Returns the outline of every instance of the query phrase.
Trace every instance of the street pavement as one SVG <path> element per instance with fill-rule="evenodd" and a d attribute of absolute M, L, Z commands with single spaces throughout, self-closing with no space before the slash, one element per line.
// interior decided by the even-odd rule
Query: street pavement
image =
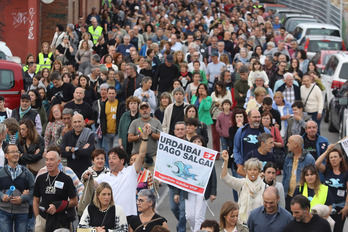
<path fill-rule="evenodd" d="M 221 207 L 224 202 L 233 200 L 232 189 L 223 183 L 219 176 L 221 175 L 222 165 L 223 161 L 220 159 L 215 162 L 216 171 L 218 176 L 217 177 L 218 181 L 217 194 L 217 199 L 212 203 L 207 201 L 209 206 L 212 211 L 212 214 L 207 208 L 206 215 L 206 219 L 213 219 L 219 222 L 219 216 Z M 170 206 L 168 196 L 168 187 L 164 183 L 159 191 L 160 197 L 158 202 L 157 213 L 167 219 L 170 231 L 176 231 L 177 221 L 170 209 Z M 322 121 L 321 126 L 321 135 L 327 138 L 330 143 L 334 143 L 338 141 L 338 133 L 332 133 L 328 131 L 328 124 Z M 211 131 L 209 126 L 210 143 L 209 141 L 208 147 L 212 149 L 211 136 Z M 283 176 L 278 176 L 276 181 L 281 181 Z M 348 231 L 348 226 L 347 220 L 345 227 L 347 229 L 342 231 Z M 187 231 L 191 231 L 189 227 L 187 223 Z"/>

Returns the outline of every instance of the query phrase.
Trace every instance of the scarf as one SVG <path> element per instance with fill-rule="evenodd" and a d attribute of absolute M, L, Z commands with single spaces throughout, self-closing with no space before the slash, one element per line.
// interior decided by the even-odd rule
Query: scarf
<path fill-rule="evenodd" d="M 181 75 L 184 77 L 186 77 L 188 73 L 188 71 L 184 72 L 186 73 L 181 72 Z"/>
<path fill-rule="evenodd" d="M 238 202 L 240 208 L 239 211 L 239 222 L 242 223 L 246 224 L 251 211 L 256 208 L 263 205 L 263 200 L 262 195 L 265 188 L 265 185 L 262 178 L 259 175 L 258 177 L 253 183 L 248 177 L 244 178 L 245 183 L 244 184 L 240 193 L 239 198 L 240 198 Z"/>
<path fill-rule="evenodd" d="M 31 106 L 28 106 L 30 107 L 26 110 L 22 111 L 21 107 L 19 107 L 19 114 L 21 120 L 23 116 L 31 110 Z"/>

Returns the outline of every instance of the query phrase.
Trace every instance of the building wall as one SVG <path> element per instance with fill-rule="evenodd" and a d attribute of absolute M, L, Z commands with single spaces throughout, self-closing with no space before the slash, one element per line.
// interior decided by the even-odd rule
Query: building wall
<path fill-rule="evenodd" d="M 43 42 L 47 42 L 51 43 L 55 32 L 56 24 L 61 24 L 65 29 L 68 22 L 69 23 L 77 23 L 78 16 L 81 14 L 86 18 L 91 11 L 91 7 L 95 6 L 99 10 L 101 0 L 54 0 L 51 4 L 46 4 L 39 0 L 0 0 L 0 41 L 4 41 L 11 50 L 14 56 L 19 56 L 24 64 L 27 53 L 32 53 L 36 57 Z"/>
<path fill-rule="evenodd" d="M 0 40 L 6 42 L 7 45 L 11 50 L 14 56 L 19 56 L 23 62 L 25 62 L 25 58 L 28 52 L 36 54 L 38 47 L 38 43 L 39 37 L 38 38 L 39 27 L 39 1 L 35 0 L 0 0 Z"/>

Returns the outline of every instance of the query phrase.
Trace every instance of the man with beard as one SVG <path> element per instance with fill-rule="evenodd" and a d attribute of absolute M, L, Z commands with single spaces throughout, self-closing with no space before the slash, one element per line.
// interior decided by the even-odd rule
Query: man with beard
<path fill-rule="evenodd" d="M 260 112 L 256 109 L 254 109 L 248 112 L 248 119 L 249 123 L 242 127 L 238 129 L 235 136 L 233 154 L 234 152 L 234 158 L 238 168 L 243 164 L 243 159 L 250 151 L 255 150 L 258 148 L 258 140 L 257 138 L 260 134 L 265 133 L 270 133 L 270 131 L 266 128 L 265 128 L 261 125 L 260 124 L 261 120 L 261 116 Z"/>
<path fill-rule="evenodd" d="M 292 199 L 291 204 L 291 209 L 293 216 L 294 220 L 288 224 L 284 231 L 285 232 L 296 231 L 300 232 L 305 231 L 309 231 L 324 232 L 331 231 L 330 226 L 327 220 L 321 218 L 319 215 L 310 213 L 310 202 L 308 198 L 302 195 L 297 195 Z"/>
<path fill-rule="evenodd" d="M 139 112 L 141 116 L 140 118 L 136 119 L 130 124 L 128 132 L 128 142 L 133 142 L 132 154 L 139 154 L 140 145 L 142 140 L 143 132 L 137 128 L 143 128 L 145 124 L 151 125 L 151 132 L 148 137 L 148 145 L 146 153 L 145 162 L 145 166 L 148 170 L 153 171 L 156 158 L 157 144 L 158 139 L 159 141 L 160 133 L 158 132 L 162 131 L 162 126 L 159 120 L 155 119 L 150 116 L 151 109 L 148 102 L 142 102 L 139 106 Z"/>

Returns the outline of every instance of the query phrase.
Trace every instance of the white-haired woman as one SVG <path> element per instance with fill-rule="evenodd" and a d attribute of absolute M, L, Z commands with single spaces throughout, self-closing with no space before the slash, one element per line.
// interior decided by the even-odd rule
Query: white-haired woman
<path fill-rule="evenodd" d="M 153 191 L 148 189 L 141 189 L 138 194 L 137 205 L 138 211 L 141 213 L 137 216 L 133 216 L 129 221 L 129 231 L 132 232 L 141 232 L 139 231 L 145 232 L 149 232 L 153 229 L 152 228 L 158 225 L 162 226 L 167 229 L 168 229 L 167 222 L 167 220 L 161 216 L 155 213 L 156 199 L 156 197 Z"/>
<path fill-rule="evenodd" d="M 245 164 L 246 178 L 238 178 L 231 176 L 228 172 L 228 162 L 229 154 L 225 149 L 222 153 L 222 158 L 224 161 L 223 168 L 221 173 L 221 177 L 224 182 L 238 192 L 239 197 L 238 201 L 239 209 L 239 216 L 238 218 L 240 223 L 246 223 L 249 215 L 252 210 L 256 208 L 262 206 L 263 202 L 262 194 L 265 188 L 265 185 L 262 179 L 259 175 L 261 171 L 262 167 L 262 163 L 256 158 L 252 158 L 246 161 Z"/>

